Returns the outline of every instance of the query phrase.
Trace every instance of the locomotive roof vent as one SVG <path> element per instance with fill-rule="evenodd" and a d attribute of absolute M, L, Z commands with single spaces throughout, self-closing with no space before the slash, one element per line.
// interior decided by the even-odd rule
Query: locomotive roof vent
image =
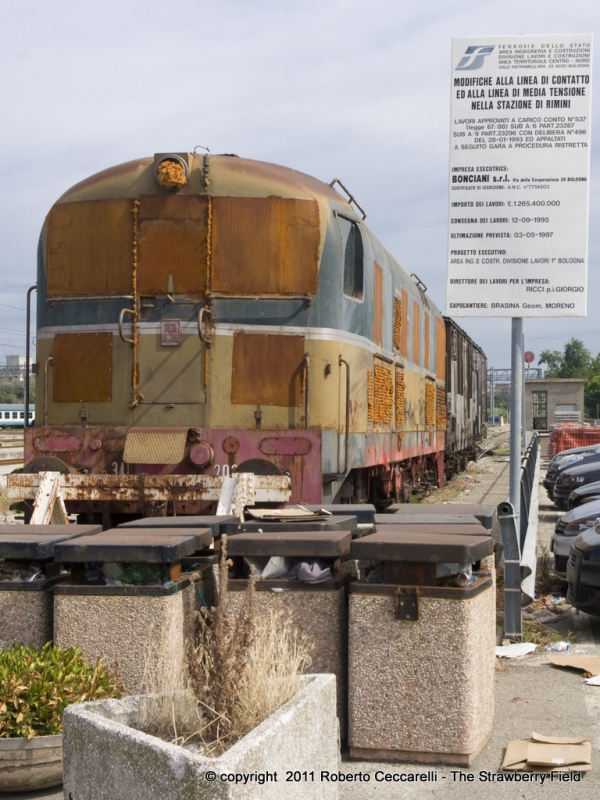
<path fill-rule="evenodd" d="M 171 191 L 175 191 L 180 189 L 188 183 L 189 179 L 189 171 L 188 154 L 166 153 L 162 153 L 154 155 L 154 172 L 157 183 L 162 187 Z"/>

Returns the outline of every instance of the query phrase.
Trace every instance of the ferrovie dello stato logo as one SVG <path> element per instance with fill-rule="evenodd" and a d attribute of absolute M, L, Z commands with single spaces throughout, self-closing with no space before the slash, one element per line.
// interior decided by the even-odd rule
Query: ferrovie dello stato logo
<path fill-rule="evenodd" d="M 467 48 L 464 55 L 461 59 L 456 68 L 456 70 L 478 70 L 483 66 L 485 58 L 493 52 L 495 46 L 480 46 L 472 45 Z"/>

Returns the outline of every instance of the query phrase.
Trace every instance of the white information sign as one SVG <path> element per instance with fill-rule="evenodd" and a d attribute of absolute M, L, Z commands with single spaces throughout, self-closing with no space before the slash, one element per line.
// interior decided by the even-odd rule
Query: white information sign
<path fill-rule="evenodd" d="M 458 317 L 585 317 L 586 299 L 590 141 L 592 36 L 588 35 L 558 36 L 508 36 L 453 39 L 452 56 L 447 314 Z"/>

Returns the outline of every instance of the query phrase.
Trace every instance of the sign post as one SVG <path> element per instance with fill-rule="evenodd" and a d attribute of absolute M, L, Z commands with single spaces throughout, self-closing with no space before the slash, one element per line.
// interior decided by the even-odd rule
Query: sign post
<path fill-rule="evenodd" d="M 523 317 L 585 317 L 586 309 L 592 37 L 588 35 L 547 36 L 507 36 L 454 39 L 452 45 L 447 314 L 460 317 L 511 317 L 511 427 L 510 500 L 518 514 L 520 499 L 520 426 L 523 403 Z"/>

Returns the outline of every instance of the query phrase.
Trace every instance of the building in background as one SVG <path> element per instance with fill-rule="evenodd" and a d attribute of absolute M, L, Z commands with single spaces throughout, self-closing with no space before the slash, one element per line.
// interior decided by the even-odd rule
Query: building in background
<path fill-rule="evenodd" d="M 587 380 L 583 378 L 571 379 L 547 379 L 525 380 L 526 408 L 526 430 L 547 431 L 556 426 L 567 422 L 578 423 L 583 423 L 584 417 L 584 391 Z"/>
<path fill-rule="evenodd" d="M 24 380 L 26 372 L 26 355 L 6 355 L 5 359 L 6 363 L 4 365 L 0 365 L 0 379 L 7 380 Z M 30 356 L 30 371 L 33 360 Z"/>

